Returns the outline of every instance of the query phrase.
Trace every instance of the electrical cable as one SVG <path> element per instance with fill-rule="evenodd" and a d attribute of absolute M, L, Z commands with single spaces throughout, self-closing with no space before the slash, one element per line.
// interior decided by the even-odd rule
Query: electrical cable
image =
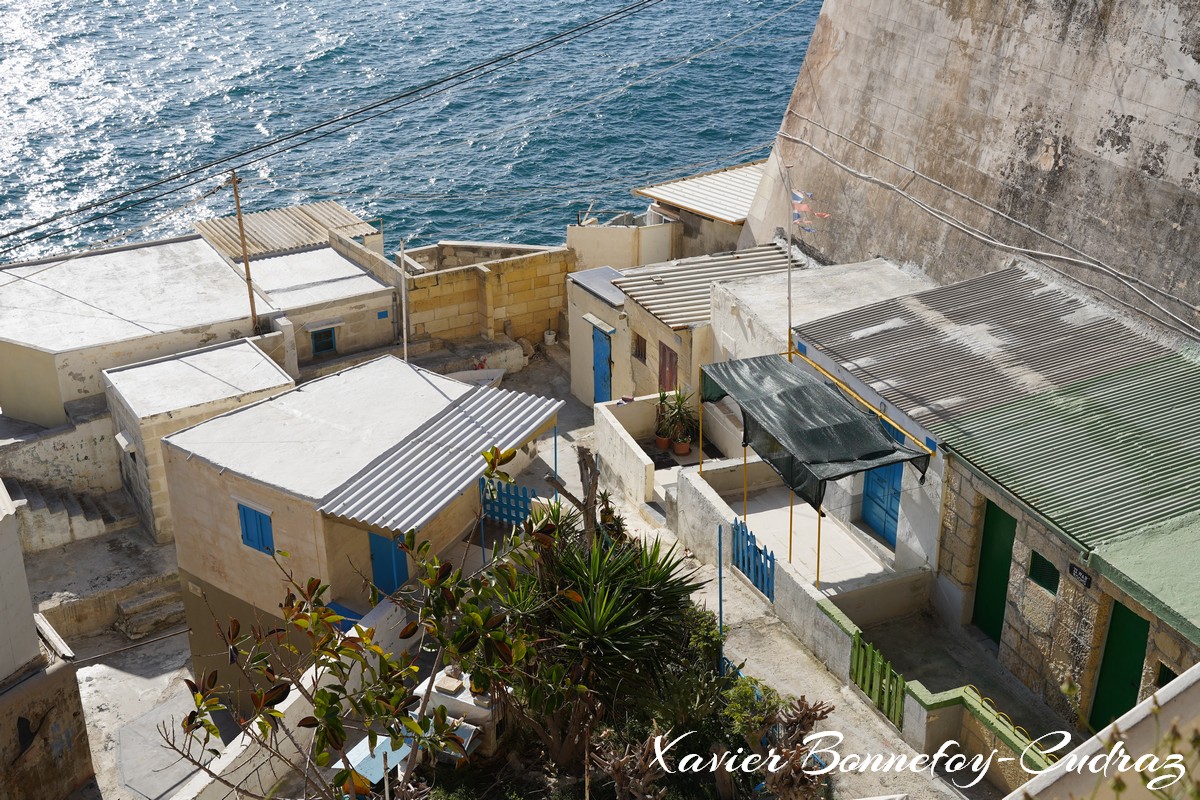
<path fill-rule="evenodd" d="M 1001 217 L 1044 239 L 1071 251 L 1094 266 L 1127 280 L 1131 280 L 1163 297 L 1195 311 L 1200 311 L 1200 307 L 1175 296 L 1163 289 L 1135 276 L 1124 273 L 1064 241 L 1008 214 L 913 168 L 903 164 L 792 109 L 787 109 L 789 113 L 820 128 L 828 133 L 861 149 L 934 185 L 951 193 L 960 198 Z M 1082 264 L 1085 262 L 1065 256 L 1049 253 L 1043 255 Z"/>
<path fill-rule="evenodd" d="M 782 131 L 778 134 L 787 140 L 803 145 L 839 168 L 860 179 L 897 193 L 940 221 L 988 245 L 1027 256 L 1042 266 L 1105 296 L 1115 302 L 1142 315 L 1146 312 L 1094 285 L 1088 283 L 1045 262 L 1046 258 L 1071 262 L 1099 271 L 1105 271 L 1092 262 L 1063 255 L 1034 250 L 1000 241 L 943 211 L 930 206 L 898 186 L 874 175 L 862 172 L 844 163 L 806 139 Z M 1200 328 L 1188 322 L 1141 291 L 1133 282 L 1116 271 L 1111 276 L 1123 282 L 1148 303 L 1187 329 L 1189 334 L 1159 319 L 1160 323 L 1189 338 L 1196 338 L 1200 333 Z"/>
<path fill-rule="evenodd" d="M 106 198 L 95 200 L 71 210 L 59 212 L 43 219 L 0 234 L 0 241 L 97 208 L 111 205 L 122 200 L 273 148 L 267 155 L 239 163 L 232 168 L 242 168 L 271 156 L 280 154 L 370 120 L 525 60 L 648 9 L 666 0 L 639 0 L 630 4 L 566 30 L 439 78 L 259 144 Z M 203 181 L 206 177 L 168 191 L 125 205 L 109 214 L 93 217 L 83 223 L 65 227 L 22 242 L 21 247 L 187 188 Z M 279 146 L 320 130 L 340 126 L 284 147 Z M 9 248 L 0 252 L 5 253 L 17 248 Z M 411 101 L 397 106 L 403 100 Z"/>
<path fill-rule="evenodd" d="M 709 160 L 674 167 L 664 172 L 660 171 L 621 176 L 600 181 L 567 185 L 554 185 L 511 190 L 499 192 L 484 192 L 474 191 L 431 193 L 379 193 L 324 189 L 311 187 L 283 186 L 260 182 L 238 181 L 244 185 L 250 185 L 260 188 L 268 187 L 274 191 L 283 191 L 335 197 L 357 197 L 372 200 L 387 199 L 412 200 L 467 199 L 490 199 L 537 195 L 546 193 L 599 188 L 616 185 L 647 181 L 662 182 L 687 176 L 695 169 L 722 163 L 769 148 L 772 143 L 766 142 Z"/>
<path fill-rule="evenodd" d="M 534 124 L 544 122 L 594 104 L 603 102 L 626 93 L 633 88 L 688 64 L 694 60 L 727 49 L 728 44 L 766 25 L 802 5 L 806 4 L 809 0 L 798 0 L 776 13 L 712 45 L 686 54 L 676 59 L 663 68 L 582 102 L 544 115 L 527 118 L 511 125 L 481 133 L 477 133 L 449 144 L 445 144 L 416 153 L 406 153 L 386 159 L 373 165 L 378 170 L 402 160 L 418 159 L 452 150 L 481 138 L 497 136 L 527 128 Z M 344 170 L 330 169 L 297 174 L 292 177 L 307 177 L 344 172 Z"/>

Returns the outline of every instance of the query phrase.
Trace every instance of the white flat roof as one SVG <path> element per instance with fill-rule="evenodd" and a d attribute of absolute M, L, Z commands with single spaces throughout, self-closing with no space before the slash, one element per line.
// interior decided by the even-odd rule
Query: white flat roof
<path fill-rule="evenodd" d="M 237 341 L 108 370 L 104 373 L 108 382 L 135 414 L 142 418 L 269 389 L 293 386 L 293 381 L 278 365 L 249 340 Z"/>
<path fill-rule="evenodd" d="M 412 365 L 389 355 L 304 384 L 288 392 L 217 417 L 167 437 L 163 440 L 216 466 L 318 502 L 473 387 Z"/>
<path fill-rule="evenodd" d="M 930 289 L 937 285 L 917 271 L 906 271 L 896 264 L 883 258 L 876 258 L 868 261 L 792 270 L 792 326 L 798 325 L 873 303 Z M 780 273 L 717 281 L 725 290 L 739 298 L 749 310 L 779 332 L 781 342 L 785 341 L 788 317 L 787 290 L 787 275 L 785 271 Z"/>
<path fill-rule="evenodd" d="M 0 268 L 0 338 L 54 352 L 58 352 L 250 316 L 244 280 L 199 236 L 101 252 L 63 261 L 36 262 Z"/>
<path fill-rule="evenodd" d="M 251 262 L 251 275 L 256 289 L 268 296 L 276 309 L 287 310 L 378 291 L 388 291 L 386 286 L 328 246 L 316 249 L 277 256 L 260 258 Z M 237 264 L 238 273 L 242 274 L 242 264 Z"/>
<path fill-rule="evenodd" d="M 193 236 L 92 253 L 74 258 L 42 261 L 0 267 L 0 338 L 50 352 L 62 352 L 156 334 L 249 318 L 249 306 L 242 267 L 225 261 L 202 237 Z M 251 261 L 259 315 L 390 290 L 383 283 L 328 246 L 312 250 Z"/>

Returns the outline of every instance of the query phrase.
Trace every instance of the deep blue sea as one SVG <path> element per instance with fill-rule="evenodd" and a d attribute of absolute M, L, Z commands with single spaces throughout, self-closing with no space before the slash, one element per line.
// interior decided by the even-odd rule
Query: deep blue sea
<path fill-rule="evenodd" d="M 390 250 L 402 236 L 419 244 L 441 238 L 495 239 L 543 244 L 562 243 L 566 225 L 589 206 L 602 211 L 640 210 L 646 203 L 630 195 L 630 188 L 761 156 L 780 125 L 821 1 L 794 5 L 790 0 L 667 0 L 650 10 L 480 80 L 253 166 L 242 173 L 244 209 L 252 211 L 323 199 L 336 199 L 367 218 L 383 218 Z M 626 3 L 534 0 L 275 0 L 0 0 L 0 232 L 240 150 L 581 23 Z M 137 228 L 131 242 L 187 232 L 193 220 L 233 212 L 229 189 L 170 213 L 220 180 L 213 181 L 1 256 L 4 262 L 90 245 Z"/>

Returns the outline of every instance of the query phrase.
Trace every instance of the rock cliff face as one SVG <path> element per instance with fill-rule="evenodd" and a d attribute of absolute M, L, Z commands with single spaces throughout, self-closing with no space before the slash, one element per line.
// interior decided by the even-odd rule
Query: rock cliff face
<path fill-rule="evenodd" d="M 986 236 L 1016 246 L 1100 262 L 1130 277 L 1122 282 L 1100 267 L 1050 259 L 1050 265 L 1180 327 L 1138 292 L 1195 326 L 1200 321 L 1200 87 L 1200 0 L 1033 0 L 1025 2 L 978 0 L 826 0 L 781 128 L 784 132 L 761 185 L 743 240 L 768 241 L 791 209 L 783 189 L 782 164 L 789 164 L 792 188 L 812 193 L 804 238 L 821 255 L 845 263 L 878 255 L 915 262 L 940 282 L 954 281 L 1000 268 L 1014 252 L 983 243 L 922 209 L 904 193 Z"/>

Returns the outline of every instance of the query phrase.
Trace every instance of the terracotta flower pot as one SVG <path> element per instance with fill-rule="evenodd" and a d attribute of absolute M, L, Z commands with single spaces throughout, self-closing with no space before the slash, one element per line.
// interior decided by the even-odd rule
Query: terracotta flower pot
<path fill-rule="evenodd" d="M 675 441 L 672 446 L 674 454 L 682 456 L 691 452 L 691 446 L 690 442 Z"/>
<path fill-rule="evenodd" d="M 657 447 L 661 450 L 666 451 L 671 448 L 671 442 L 669 437 L 659 436 L 656 435 L 655 440 Z"/>

